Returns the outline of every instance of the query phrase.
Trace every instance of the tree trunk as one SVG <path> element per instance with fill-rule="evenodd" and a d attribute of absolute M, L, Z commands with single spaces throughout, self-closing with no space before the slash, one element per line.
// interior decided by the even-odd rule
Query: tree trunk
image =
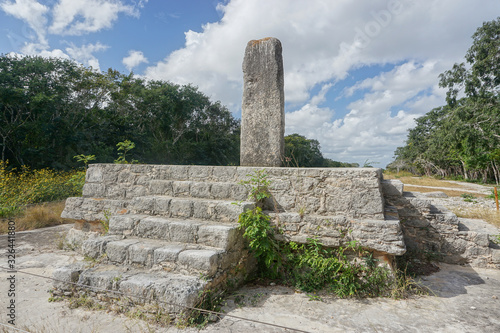
<path fill-rule="evenodd" d="M 464 161 L 461 160 L 462 165 L 463 167 L 464 179 L 467 180 L 468 178 L 467 170 L 465 165 Z"/>

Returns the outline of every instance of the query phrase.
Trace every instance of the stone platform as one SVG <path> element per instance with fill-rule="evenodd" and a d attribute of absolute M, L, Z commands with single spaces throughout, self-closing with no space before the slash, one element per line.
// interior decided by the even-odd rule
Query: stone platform
<path fill-rule="evenodd" d="M 263 168 L 242 167 L 95 164 L 89 166 L 82 197 L 68 199 L 62 217 L 76 219 L 76 227 L 69 232 L 69 239 L 93 262 L 92 267 L 79 263 L 56 270 L 54 276 L 59 279 L 144 297 L 187 306 L 197 306 L 204 291 L 236 287 L 246 281 L 254 271 L 255 260 L 248 252 L 237 222 L 240 213 L 254 205 L 247 201 L 249 189 L 238 183 Z M 284 239 L 302 243 L 313 236 L 327 246 L 338 246 L 354 239 L 364 248 L 385 256 L 402 255 L 405 251 L 403 236 L 397 216 L 386 216 L 383 194 L 381 170 L 371 168 L 333 169 L 265 168 L 273 197 L 268 203 L 267 211 L 273 222 L 282 228 Z M 103 236 L 81 227 L 86 224 L 101 226 L 101 221 L 109 222 L 109 233 Z M 70 288 L 58 282 L 55 287 L 62 292 Z M 177 314 L 182 308 L 166 307 L 170 313 Z"/>

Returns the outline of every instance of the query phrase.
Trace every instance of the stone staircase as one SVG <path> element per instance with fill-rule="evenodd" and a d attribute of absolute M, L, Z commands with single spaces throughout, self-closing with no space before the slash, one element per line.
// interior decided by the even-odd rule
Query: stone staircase
<path fill-rule="evenodd" d="M 87 182 L 84 188 L 84 198 L 68 198 L 63 216 L 77 220 L 76 224 L 94 220 L 109 220 L 109 232 L 103 236 L 92 237 L 81 241 L 81 252 L 88 258 L 87 262 L 61 267 L 54 272 L 54 279 L 75 282 L 86 286 L 115 291 L 135 297 L 138 303 L 160 300 L 160 305 L 171 314 L 178 315 L 184 308 L 197 306 L 202 299 L 203 292 L 237 287 L 254 271 L 255 260 L 248 255 L 237 220 L 240 213 L 245 209 L 253 207 L 253 203 L 243 201 L 238 204 L 231 198 L 246 199 L 248 190 L 242 185 L 214 180 L 197 181 L 156 179 L 144 185 L 140 192 L 144 196 L 132 196 L 128 189 L 139 190 L 136 186 L 129 183 L 130 179 L 123 179 L 121 183 L 117 180 L 103 192 L 95 184 Z M 55 283 L 54 294 L 61 295 L 73 290 L 72 286 L 62 283 Z M 90 291 L 95 299 L 113 298 L 113 294 L 102 291 Z M 75 228 L 71 232 L 89 235 L 97 235 L 83 232 Z M 93 176 L 89 173 L 86 181 Z M 77 288 L 80 292 L 86 288 Z"/>
<path fill-rule="evenodd" d="M 192 307 L 202 302 L 204 293 L 239 286 L 255 271 L 255 260 L 248 251 L 237 222 L 240 213 L 254 205 L 247 201 L 248 188 L 238 183 L 263 168 L 194 166 L 93 164 L 88 167 L 82 198 L 68 198 L 62 217 L 75 219 L 75 227 L 68 233 L 68 241 L 76 245 L 89 260 L 58 268 L 53 274 L 56 279 L 102 289 L 89 294 L 98 301 L 114 302 L 110 293 L 103 290 L 110 290 L 133 296 L 137 302 L 165 302 L 178 305 L 161 305 L 173 316 L 179 315 L 184 306 Z M 384 205 L 381 169 L 367 168 L 311 169 L 291 168 L 266 168 L 272 197 L 268 203 L 266 213 L 271 216 L 272 223 L 280 227 L 283 240 L 304 243 L 313 237 L 327 246 L 340 246 L 355 239 L 361 247 L 373 252 L 374 256 L 390 263 L 395 255 L 402 255 L 406 250 L 398 217 L 388 215 Z M 62 282 L 54 284 L 56 296 L 74 293 L 72 286 Z M 105 236 L 93 231 L 103 231 L 102 221 L 109 222 L 109 231 Z"/>
<path fill-rule="evenodd" d="M 493 236 L 500 234 L 499 229 L 484 222 L 479 224 L 465 219 L 460 219 L 445 207 L 434 205 L 430 199 L 424 193 L 412 192 L 403 192 L 403 186 L 401 182 L 392 180 L 383 182 L 400 187 L 400 191 L 391 191 L 387 189 L 384 191 L 386 204 L 395 208 L 399 217 L 404 236 L 404 241 L 408 250 L 436 261 L 440 261 L 452 264 L 466 264 L 476 267 L 500 268 L 500 246 L 493 241 Z"/>

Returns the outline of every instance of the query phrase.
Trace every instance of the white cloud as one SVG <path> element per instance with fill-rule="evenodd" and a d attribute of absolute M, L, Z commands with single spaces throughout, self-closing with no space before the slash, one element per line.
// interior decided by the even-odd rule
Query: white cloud
<path fill-rule="evenodd" d="M 49 29 L 49 33 L 63 35 L 80 35 L 88 33 L 96 32 L 101 30 L 110 28 L 117 19 L 119 14 L 123 13 L 127 15 L 137 16 L 138 12 L 133 6 L 125 5 L 120 1 L 116 0 L 60 0 L 58 4 L 53 9 L 53 22 Z M 141 0 L 138 4 L 139 7 L 144 6 Z"/>
<path fill-rule="evenodd" d="M 380 162 L 380 167 L 384 167 L 391 160 L 395 148 L 401 145 L 406 137 L 408 129 L 414 126 L 414 119 L 428 111 L 432 108 L 443 103 L 445 92 L 437 86 L 436 77 L 442 70 L 433 59 L 421 64 L 411 60 L 396 67 L 392 70 L 364 80 L 345 89 L 345 96 L 351 96 L 355 91 L 364 90 L 363 98 L 354 101 L 347 106 L 348 112 L 344 118 L 332 121 L 327 119 L 333 115 L 325 108 L 318 108 L 311 110 L 308 104 L 300 110 L 287 114 L 286 121 L 287 134 L 297 132 L 318 140 L 325 156 L 337 160 L 357 162 L 361 164 L 367 159 Z M 321 115 L 322 122 L 317 121 Z M 398 110 L 390 110 L 399 106 Z M 318 97 L 314 95 L 313 100 Z"/>
<path fill-rule="evenodd" d="M 0 8 L 6 13 L 24 21 L 34 30 L 38 38 L 38 43 L 44 46 L 48 46 L 48 43 L 45 35 L 47 20 L 45 16 L 49 10 L 48 7 L 41 4 L 35 0 L 16 0 L 15 2 L 7 1 L 0 2 Z"/>
<path fill-rule="evenodd" d="M 98 42 L 94 44 L 89 43 L 89 44 L 78 47 L 72 44 L 67 48 L 65 49 L 69 56 L 77 61 L 82 63 L 86 66 L 88 66 L 100 71 L 100 67 L 98 59 L 93 55 L 93 53 L 105 50 L 109 47 Z"/>
<path fill-rule="evenodd" d="M 148 63 L 147 59 L 144 55 L 142 51 L 130 50 L 127 57 L 123 58 L 122 62 L 129 71 L 132 71 L 132 69 L 142 63 Z"/>
<path fill-rule="evenodd" d="M 204 92 L 228 105 L 235 114 L 239 113 L 242 91 L 242 74 L 241 65 L 246 44 L 249 40 L 272 36 L 282 41 L 285 71 L 285 99 L 294 109 L 287 110 L 287 132 L 297 132 L 319 140 L 326 156 L 339 160 L 363 162 L 366 158 L 379 159 L 385 164 L 390 161 L 395 147 L 402 144 L 406 136 L 406 129 L 413 125 L 414 118 L 445 102 L 443 92 L 437 88 L 437 75 L 462 59 L 471 42 L 470 36 L 483 21 L 495 19 L 500 9 L 498 0 L 484 0 L 479 6 L 467 0 L 415 1 L 406 0 L 328 1 L 275 0 L 232 0 L 224 4 L 216 6 L 223 17 L 219 22 L 206 24 L 200 32 L 187 31 L 185 45 L 145 71 L 147 77 L 168 80 L 183 84 L 194 83 Z M 368 65 L 398 64 L 395 69 L 358 83 L 345 90 L 339 98 L 361 97 L 351 102 L 344 118 L 337 119 L 342 113 L 334 113 L 335 104 L 323 94 L 310 95 L 319 87 L 324 87 L 325 91 L 344 83 L 351 71 Z"/>

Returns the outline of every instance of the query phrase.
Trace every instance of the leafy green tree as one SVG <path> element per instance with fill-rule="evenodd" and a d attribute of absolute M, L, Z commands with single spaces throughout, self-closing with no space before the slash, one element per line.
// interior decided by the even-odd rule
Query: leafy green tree
<path fill-rule="evenodd" d="M 125 75 L 111 69 L 103 73 L 89 69 L 69 60 L 37 57 L 21 57 L 2 55 L 0 59 L 0 156 L 3 161 L 10 160 L 12 166 L 28 165 L 34 168 L 52 167 L 60 169 L 75 168 L 78 164 L 73 157 L 78 154 L 82 156 L 95 155 L 97 162 L 113 162 L 116 142 L 132 141 L 138 147 L 131 152 L 130 158 L 149 163 L 191 164 L 210 164 L 214 165 L 237 164 L 239 160 L 239 123 L 226 108 L 218 102 L 213 102 L 194 86 L 181 86 L 162 81 L 146 81 L 131 74 Z"/>
<path fill-rule="evenodd" d="M 472 36 L 473 42 L 465 57 L 466 63 L 455 64 L 451 70 L 446 71 L 440 75 L 440 86 L 447 88 L 447 105 L 433 110 L 416 120 L 417 126 L 409 131 L 406 146 L 398 148 L 395 153 L 396 160 L 392 165 L 404 166 L 418 172 L 443 176 L 460 175 L 466 179 L 495 179 L 498 184 L 500 177 L 499 169 L 500 163 L 497 152 L 500 148 L 500 17 L 493 21 L 484 23 Z M 457 98 L 462 92 L 466 97 Z"/>
<path fill-rule="evenodd" d="M 288 162 L 290 166 L 303 167 L 319 167 L 323 166 L 324 159 L 320 149 L 320 145 L 318 141 L 314 139 L 308 139 L 304 136 L 297 134 L 292 134 L 285 137 L 285 162 Z"/>

